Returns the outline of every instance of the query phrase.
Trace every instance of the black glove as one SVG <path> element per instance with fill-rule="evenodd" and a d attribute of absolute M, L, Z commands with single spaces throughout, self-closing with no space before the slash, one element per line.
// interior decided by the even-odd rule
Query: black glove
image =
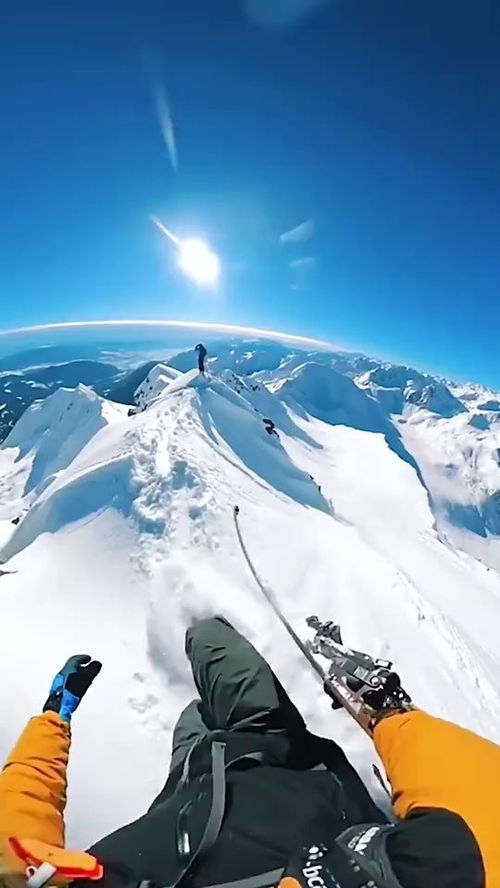
<path fill-rule="evenodd" d="M 72 716 L 94 679 L 100 673 L 102 666 L 101 662 L 93 661 L 89 655 L 76 655 L 71 657 L 57 674 L 52 683 L 48 698 L 43 708 L 44 712 L 49 710 L 57 713 L 63 720 L 69 724 Z"/>

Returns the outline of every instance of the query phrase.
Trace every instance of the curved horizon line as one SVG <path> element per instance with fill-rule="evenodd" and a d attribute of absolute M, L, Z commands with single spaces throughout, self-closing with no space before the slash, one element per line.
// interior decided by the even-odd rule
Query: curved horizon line
<path fill-rule="evenodd" d="M 135 326 L 155 326 L 196 328 L 203 327 L 215 331 L 253 334 L 263 338 L 276 338 L 296 342 L 313 344 L 324 349 L 340 351 L 350 351 L 344 347 L 313 338 L 258 328 L 227 324 L 169 320 L 106 320 L 104 321 L 77 321 L 35 325 L 4 330 L 0 330 L 0 337 L 26 333 L 39 332 L 45 330 L 74 328 L 81 327 L 116 326 L 130 327 Z"/>

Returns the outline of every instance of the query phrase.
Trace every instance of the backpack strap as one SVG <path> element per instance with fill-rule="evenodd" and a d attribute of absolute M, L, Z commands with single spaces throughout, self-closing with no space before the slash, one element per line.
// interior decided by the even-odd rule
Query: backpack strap
<path fill-rule="evenodd" d="M 243 761 L 249 761 L 260 765 L 264 759 L 262 753 L 257 751 L 245 753 L 226 762 L 226 744 L 214 739 L 211 745 L 211 781 L 212 799 L 210 811 L 201 840 L 197 848 L 192 853 L 189 832 L 185 822 L 188 811 L 192 805 L 191 801 L 182 808 L 178 816 L 177 825 L 177 847 L 179 855 L 185 858 L 185 864 L 173 884 L 164 888 L 176 888 L 179 884 L 191 870 L 195 862 L 212 849 L 220 833 L 224 818 L 226 802 L 226 770 Z M 241 888 L 266 888 L 270 884 L 267 872 L 263 881 L 261 877 L 252 877 L 252 881 L 240 880 L 234 883 L 228 883 L 228 888 L 237 888 L 242 881 Z M 189 781 L 189 760 L 184 770 L 184 784 Z M 193 749 L 193 745 L 188 754 L 188 759 Z M 279 870 L 278 880 L 283 871 Z"/>
<path fill-rule="evenodd" d="M 225 744 L 215 741 L 212 745 L 211 755 L 212 761 L 212 804 L 209 816 L 202 839 L 192 859 L 191 865 L 196 858 L 210 850 L 218 838 L 224 817 L 226 797 L 225 764 Z"/>
<path fill-rule="evenodd" d="M 165 888 L 176 888 L 188 873 L 197 859 L 208 852 L 214 845 L 219 835 L 224 817 L 226 800 L 225 761 L 225 753 L 226 747 L 224 743 L 213 741 L 211 748 L 211 763 L 212 799 L 210 811 L 201 840 L 197 848 L 191 853 L 189 832 L 182 824 L 183 816 L 188 808 L 183 808 L 179 815 L 177 826 L 177 845 L 182 854 L 189 858 L 173 883 Z"/>

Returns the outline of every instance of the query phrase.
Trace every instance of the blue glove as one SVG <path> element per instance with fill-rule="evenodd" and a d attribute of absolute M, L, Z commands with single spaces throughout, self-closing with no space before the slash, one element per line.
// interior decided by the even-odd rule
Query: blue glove
<path fill-rule="evenodd" d="M 101 670 L 102 664 L 97 661 L 93 661 L 89 655 L 76 655 L 71 657 L 57 674 L 52 683 L 47 701 L 43 707 L 43 711 L 55 711 L 66 723 L 70 723 L 72 715 L 77 708 L 86 692 L 95 678 Z"/>

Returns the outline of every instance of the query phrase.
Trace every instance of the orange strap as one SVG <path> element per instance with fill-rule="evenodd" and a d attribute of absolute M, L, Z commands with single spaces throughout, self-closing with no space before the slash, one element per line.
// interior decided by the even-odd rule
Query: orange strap
<path fill-rule="evenodd" d="M 103 875 L 103 868 L 94 857 L 87 853 L 70 851 L 51 846 L 35 840 L 23 840 L 11 837 L 8 841 L 11 853 L 11 858 L 16 874 L 25 873 L 28 867 L 38 867 L 45 863 L 51 864 L 56 869 L 56 873 L 50 880 L 57 885 L 66 884 L 68 880 L 85 879 L 96 881 L 101 879 Z"/>

